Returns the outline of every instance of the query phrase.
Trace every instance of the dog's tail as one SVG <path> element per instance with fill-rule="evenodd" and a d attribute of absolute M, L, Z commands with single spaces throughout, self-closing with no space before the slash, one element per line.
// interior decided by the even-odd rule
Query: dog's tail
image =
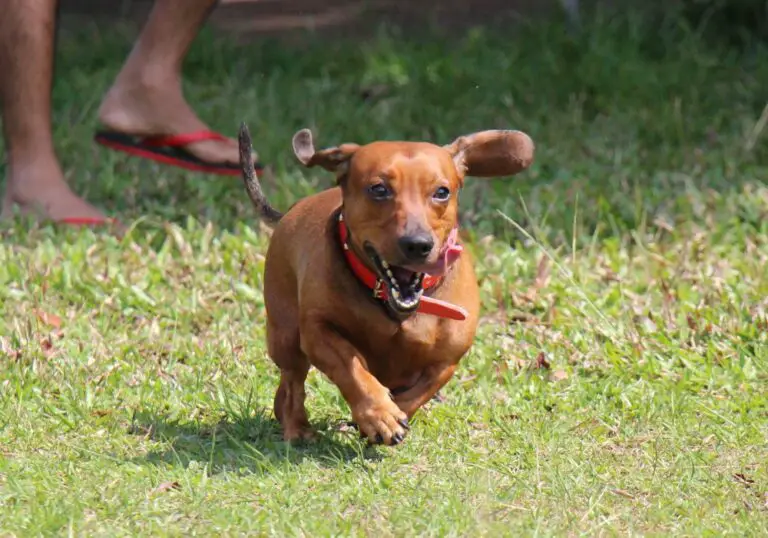
<path fill-rule="evenodd" d="M 241 125 L 239 133 L 239 148 L 240 162 L 243 180 L 249 197 L 258 212 L 261 219 L 267 224 L 271 226 L 275 225 L 282 218 L 283 214 L 271 206 L 267 200 L 263 192 L 254 168 L 252 143 L 248 128 L 244 121 Z"/>

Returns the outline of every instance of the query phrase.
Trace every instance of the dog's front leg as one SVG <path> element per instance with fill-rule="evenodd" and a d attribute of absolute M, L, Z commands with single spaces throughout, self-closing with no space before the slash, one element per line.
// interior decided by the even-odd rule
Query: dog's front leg
<path fill-rule="evenodd" d="M 397 444 L 403 440 L 409 428 L 406 415 L 393 401 L 389 391 L 368 371 L 366 361 L 355 347 L 345 339 L 327 322 L 320 320 L 313 320 L 301 325 L 301 347 L 311 363 L 330 379 L 338 388 L 350 407 L 353 419 L 362 433 L 371 443 Z"/>
<path fill-rule="evenodd" d="M 395 396 L 395 402 L 406 415 L 411 418 L 415 412 L 435 395 L 451 378 L 457 366 L 458 365 L 454 363 L 436 365 L 428 368 L 421 375 L 416 384 L 405 391 Z"/>

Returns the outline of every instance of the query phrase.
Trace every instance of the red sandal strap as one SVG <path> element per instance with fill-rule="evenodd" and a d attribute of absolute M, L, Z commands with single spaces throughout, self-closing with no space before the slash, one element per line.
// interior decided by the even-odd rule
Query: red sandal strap
<path fill-rule="evenodd" d="M 112 218 L 84 217 L 69 217 L 67 218 L 58 219 L 57 223 L 58 222 L 62 224 L 73 225 L 80 226 L 78 225 L 87 226 L 97 226 L 110 224 L 114 224 L 116 221 Z"/>
<path fill-rule="evenodd" d="M 146 146 L 157 147 L 182 147 L 197 142 L 213 140 L 224 141 L 226 137 L 213 131 L 204 130 L 174 135 L 146 137 L 143 142 Z"/>

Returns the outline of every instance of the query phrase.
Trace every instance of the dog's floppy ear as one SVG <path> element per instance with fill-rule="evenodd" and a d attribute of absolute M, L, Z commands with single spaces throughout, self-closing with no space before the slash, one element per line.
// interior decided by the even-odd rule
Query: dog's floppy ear
<path fill-rule="evenodd" d="M 359 148 L 359 145 L 350 143 L 343 144 L 339 146 L 316 151 L 313 143 L 311 131 L 305 128 L 297 132 L 292 139 L 292 144 L 294 152 L 298 160 L 307 167 L 320 166 L 328 170 L 341 174 L 345 172 L 348 166 L 349 160 Z"/>
<path fill-rule="evenodd" d="M 464 172 L 467 176 L 486 177 L 496 177 L 514 175 L 528 168 L 533 163 L 535 146 L 531 138 L 526 134 L 520 131 L 508 130 L 487 130 L 459 137 L 450 144 L 443 147 L 451 154 L 460 172 Z"/>

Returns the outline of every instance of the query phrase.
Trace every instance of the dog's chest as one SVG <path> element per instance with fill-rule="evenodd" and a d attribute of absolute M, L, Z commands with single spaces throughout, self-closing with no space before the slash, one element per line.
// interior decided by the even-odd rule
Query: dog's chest
<path fill-rule="evenodd" d="M 357 346 L 365 356 L 367 362 L 383 365 L 403 364 L 425 364 L 444 360 L 443 354 L 449 350 L 445 348 L 449 343 L 447 328 L 439 319 L 434 317 L 417 315 L 400 324 L 393 322 L 377 326 L 373 325 L 366 327 L 366 331 L 357 334 Z"/>

